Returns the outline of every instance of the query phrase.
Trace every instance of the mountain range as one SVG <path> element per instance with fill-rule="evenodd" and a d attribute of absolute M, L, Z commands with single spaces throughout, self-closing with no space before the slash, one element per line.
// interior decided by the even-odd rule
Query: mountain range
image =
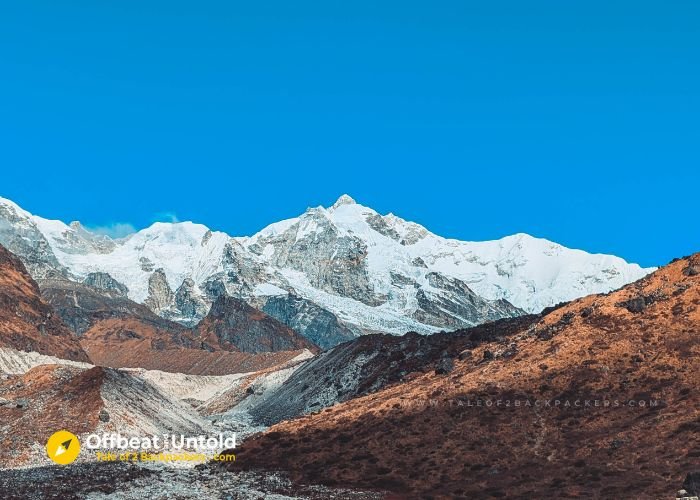
<path fill-rule="evenodd" d="M 344 196 L 330 208 L 312 208 L 296 219 L 276 223 L 250 238 L 234 238 L 191 223 L 157 224 L 122 239 L 111 239 L 70 224 L 35 217 L 7 200 L 0 205 L 0 421 L 0 497 L 39 498 L 60 493 L 81 498 L 96 491 L 139 499 L 146 490 L 164 497 L 196 498 L 200 496 L 326 498 L 640 497 L 661 498 L 678 485 L 695 494 L 699 467 L 697 375 L 692 362 L 698 355 L 700 254 L 678 259 L 658 270 L 642 269 L 612 256 L 592 255 L 520 234 L 484 244 L 445 240 L 412 223 L 380 215 Z M 92 454 L 84 453 L 69 469 L 70 483 L 51 467 L 42 445 L 57 427 L 80 435 L 118 431 L 134 437 L 154 433 L 239 433 L 238 463 L 152 469 L 135 464 L 95 469 Z M 614 401 L 610 404 L 576 406 L 576 401 Z M 531 402 L 530 406 L 511 406 L 512 401 Z"/>
<path fill-rule="evenodd" d="M 282 322 L 325 350 L 364 333 L 402 334 L 408 331 L 424 333 L 470 327 L 484 322 L 536 312 L 546 307 L 592 293 L 606 292 L 638 279 L 652 271 L 610 255 L 591 254 L 521 233 L 486 242 L 467 242 L 439 237 L 420 225 L 389 214 L 384 216 L 343 194 L 331 207 L 310 208 L 298 217 L 277 222 L 248 237 L 234 237 L 192 222 L 158 223 L 119 240 L 92 232 L 76 221 L 69 224 L 33 215 L 9 200 L 0 198 L 0 243 L 20 257 L 33 277 L 41 283 L 62 278 L 95 286 L 145 306 L 160 317 L 190 327 L 197 326 L 220 296 L 234 297 Z"/>

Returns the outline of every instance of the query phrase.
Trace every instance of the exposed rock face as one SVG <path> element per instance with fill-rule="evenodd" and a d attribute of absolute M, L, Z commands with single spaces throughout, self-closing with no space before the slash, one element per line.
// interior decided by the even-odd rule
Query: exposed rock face
<path fill-rule="evenodd" d="M 683 483 L 683 488 L 686 492 L 687 496 L 692 497 L 700 497 L 700 471 L 696 471 L 694 472 L 688 473 Z"/>
<path fill-rule="evenodd" d="M 429 284 L 436 292 L 431 292 L 421 288 L 416 295 L 419 306 L 414 313 L 414 317 L 423 323 L 439 326 L 447 325 L 457 329 L 466 324 L 476 324 L 486 321 L 494 321 L 501 318 L 516 317 L 525 313 L 506 301 L 501 299 L 493 301 L 486 300 L 478 296 L 463 282 L 457 279 L 448 277 L 436 272 L 426 273 Z"/>
<path fill-rule="evenodd" d="M 149 259 L 145 257 L 140 257 L 139 260 L 140 267 L 142 271 L 149 273 L 153 272 L 153 271 L 155 267 L 152 261 Z"/>
<path fill-rule="evenodd" d="M 148 296 L 144 303 L 148 307 L 157 314 L 164 312 L 171 307 L 174 301 L 174 295 L 168 283 L 167 278 L 162 268 L 160 268 L 155 270 L 149 279 L 148 286 Z"/>
<path fill-rule="evenodd" d="M 148 297 L 144 303 L 159 315 L 189 327 L 194 327 L 206 316 L 212 303 L 220 296 L 229 295 L 240 297 L 250 296 L 256 283 L 266 274 L 262 266 L 251 258 L 238 242 L 230 240 L 224 244 L 222 249 L 220 271 L 210 275 L 198 286 L 192 276 L 185 277 L 176 291 L 172 292 L 164 269 L 160 268 L 156 269 L 149 279 Z M 209 230 L 202 238 L 201 246 L 205 246 L 212 241 L 212 234 Z"/>
<path fill-rule="evenodd" d="M 194 330 L 156 315 L 147 307 L 115 294 L 98 290 L 84 284 L 63 280 L 42 280 L 42 294 L 64 320 L 80 337 L 80 344 L 94 363 L 115 368 L 143 368 L 200 375 L 219 375 L 264 369 L 289 360 L 300 354 L 311 343 L 297 339 L 295 333 L 266 315 L 242 303 L 240 316 L 231 311 L 216 318 L 208 318 L 206 330 Z M 241 328 L 241 337 L 230 341 L 221 339 L 227 335 L 236 336 L 235 328 Z M 246 349 L 264 353 L 260 355 L 237 351 Z M 259 335 L 261 344 L 258 349 L 252 349 Z M 221 338 L 210 332 L 219 332 Z M 244 345 L 241 350 L 237 344 Z"/>
<path fill-rule="evenodd" d="M 64 279 L 55 280 L 41 280 L 39 284 L 43 298 L 51 305 L 66 325 L 80 337 L 94 325 L 103 320 L 121 318 L 136 318 L 146 322 L 159 325 L 165 330 L 171 330 L 175 333 L 186 329 L 182 326 L 167 320 L 158 316 L 143 304 L 138 304 L 111 290 L 102 290 L 94 287 Z"/>
<path fill-rule="evenodd" d="M 381 234 L 390 238 L 398 242 L 402 245 L 413 245 L 425 237 L 429 234 L 427 230 L 418 224 L 407 223 L 392 214 L 384 216 L 375 213 L 367 216 L 365 220 L 370 227 Z M 402 230 L 401 234 L 398 229 Z"/>
<path fill-rule="evenodd" d="M 94 272 L 89 274 L 83 281 L 83 283 L 99 290 L 116 294 L 125 297 L 128 295 L 128 288 L 113 278 L 108 273 L 98 272 Z"/>
<path fill-rule="evenodd" d="M 303 217 L 281 234 L 259 239 L 250 249 L 255 252 L 269 245 L 275 249 L 270 258 L 273 265 L 282 268 L 288 268 L 305 274 L 312 286 L 340 296 L 349 297 L 371 306 L 377 306 L 386 301 L 386 297 L 375 293 L 369 279 L 367 265 L 367 247 L 361 239 L 348 234 L 341 234 L 328 218 L 323 209 L 309 209 Z"/>
<path fill-rule="evenodd" d="M 54 240 L 55 243 L 60 243 L 64 252 L 70 252 L 79 254 L 91 251 L 101 254 L 106 254 L 112 252 L 116 247 L 116 243 L 107 236 L 93 233 L 85 229 L 79 221 L 74 221 L 69 224 L 70 231 L 64 231 L 62 234 L 63 241 L 58 241 Z"/>
<path fill-rule="evenodd" d="M 217 299 L 212 306 L 208 314 L 197 327 L 198 334 L 202 340 L 212 344 L 216 344 L 246 352 L 254 353 L 284 351 L 300 349 L 308 349 L 316 353 L 319 349 L 311 342 L 287 326 L 261 311 L 255 309 L 241 300 L 232 297 L 222 296 Z"/>
<path fill-rule="evenodd" d="M 18 257 L 0 245 L 0 347 L 8 347 L 25 351 L 34 351 L 47 355 L 78 361 L 87 361 L 88 357 L 79 344 L 77 338 L 62 322 L 60 318 L 41 297 L 39 288 Z"/>
<path fill-rule="evenodd" d="M 700 266 L 694 266 L 690 265 L 684 269 L 683 272 L 686 276 L 695 276 L 700 274 Z"/>
<path fill-rule="evenodd" d="M 179 321 L 190 326 L 194 326 L 207 314 L 208 306 L 197 290 L 194 281 L 190 278 L 186 278 L 177 290 L 174 297 L 175 305 L 183 318 Z"/>
<path fill-rule="evenodd" d="M 81 337 L 80 343 L 95 364 L 117 368 L 142 368 L 200 375 L 221 375 L 268 368 L 287 361 L 300 354 L 302 349 L 293 348 L 286 352 L 268 354 L 260 356 L 237 352 L 239 348 L 231 342 L 220 342 L 218 338 L 210 336 L 203 338 L 200 333 L 158 316 L 145 306 L 120 296 L 100 292 L 86 285 L 65 280 L 42 280 L 43 295 L 54 307 L 61 316 Z M 249 329 L 256 334 L 256 319 L 252 318 L 249 324 L 240 327 Z M 276 341 L 271 343 L 272 348 L 288 346 L 283 343 Z M 214 330 L 218 320 L 213 320 L 209 324 Z M 266 352 L 270 349 L 260 348 Z"/>
<path fill-rule="evenodd" d="M 236 350 L 235 346 L 219 345 L 217 338 L 211 344 L 201 338 L 198 333 L 180 324 L 160 317 L 144 305 L 136 303 L 122 296 L 63 279 L 59 280 L 42 280 L 42 293 L 63 319 L 81 337 L 80 344 L 94 363 L 115 368 L 141 368 L 201 375 L 206 374 L 220 375 L 268 367 L 300 354 L 299 350 L 266 359 L 231 351 Z"/>
<path fill-rule="evenodd" d="M 335 315 L 313 303 L 298 296 L 288 294 L 268 297 L 262 307 L 262 311 L 300 333 L 315 344 L 323 349 L 328 349 L 341 343 L 355 338 L 356 334 L 346 326 L 339 322 Z"/>
<path fill-rule="evenodd" d="M 383 217 L 386 224 L 400 234 L 400 238 L 399 242 L 403 245 L 408 246 L 413 245 L 432 235 L 427 230 L 427 229 L 420 225 L 412 222 L 406 221 L 390 213 Z"/>
<path fill-rule="evenodd" d="M 8 200 L 0 204 L 0 244 L 16 255 L 21 257 L 32 276 L 37 277 L 43 277 L 49 273 L 58 271 L 62 273 L 67 273 L 66 268 L 60 265 L 48 241 L 27 212 Z"/>
<path fill-rule="evenodd" d="M 448 374 L 427 370 L 375 392 L 304 417 L 280 423 L 244 443 L 230 469 L 257 468 L 288 471 L 295 480 L 307 484 L 322 477 L 325 484 L 388 490 L 403 498 L 480 498 L 484 497 L 543 498 L 582 497 L 588 498 L 669 497 L 669 485 L 678 486 L 698 465 L 700 401 L 698 369 L 690 360 L 700 357 L 700 275 L 688 276 L 683 269 L 700 264 L 700 253 L 671 264 L 638 281 L 610 294 L 588 296 L 550 310 L 535 322 L 502 336 L 484 338 L 469 347 L 459 335 L 453 345 L 470 355 L 450 356 L 453 365 Z M 639 297 L 657 297 L 637 313 L 619 305 Z M 314 360 L 294 374 L 281 389 L 289 390 L 301 381 L 292 379 L 313 367 Z M 346 344 L 320 356 L 316 363 L 346 348 Z M 635 443 L 644 443 L 644 453 L 635 452 Z M 496 322 L 481 327 L 522 320 L 517 319 Z M 313 383 L 314 377 L 306 377 L 303 382 Z"/>
<path fill-rule="evenodd" d="M 218 278 L 214 278 L 207 281 L 203 286 L 205 295 L 209 301 L 213 303 L 218 298 L 227 294 L 225 285 L 222 280 Z"/>
<path fill-rule="evenodd" d="M 208 243 L 211 238 L 213 234 L 211 230 L 208 230 L 204 235 L 202 238 L 201 245 L 202 246 L 206 246 L 207 242 Z"/>
<path fill-rule="evenodd" d="M 390 227 L 382 216 L 378 214 L 372 214 L 367 216 L 366 220 L 369 226 L 373 229 L 379 233 L 392 239 L 396 241 L 401 241 L 401 235 L 394 228 Z"/>
<path fill-rule="evenodd" d="M 415 257 L 411 262 L 411 264 L 417 267 L 427 268 L 427 266 L 424 261 L 421 257 Z"/>
<path fill-rule="evenodd" d="M 231 239 L 225 244 L 221 264 L 223 269 L 223 273 L 210 276 L 207 281 L 214 279 L 221 281 L 225 284 L 227 293 L 238 296 L 247 296 L 252 292 L 253 286 L 267 276 L 264 265 L 255 259 L 235 240 Z"/>

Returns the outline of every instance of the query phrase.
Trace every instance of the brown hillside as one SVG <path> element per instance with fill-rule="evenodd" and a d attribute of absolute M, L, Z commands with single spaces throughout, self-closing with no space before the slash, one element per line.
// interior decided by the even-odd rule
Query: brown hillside
<path fill-rule="evenodd" d="M 207 344 L 203 344 L 188 330 L 174 332 L 135 318 L 101 320 L 83 335 L 81 344 L 94 364 L 116 368 L 141 368 L 198 375 L 221 375 L 256 371 L 285 363 L 302 353 L 302 349 L 278 352 L 269 352 L 256 354 L 224 350 L 217 346 L 213 348 Z"/>
<path fill-rule="evenodd" d="M 640 281 L 609 294 L 585 297 L 546 314 L 540 321 L 500 341 L 478 345 L 454 360 L 454 368 L 441 375 L 431 372 L 371 394 L 295 420 L 280 423 L 239 449 L 234 467 L 288 470 L 297 481 L 390 490 L 402 497 L 471 498 L 505 497 L 522 498 L 667 498 L 679 488 L 688 472 L 700 469 L 700 375 L 694 363 L 700 355 L 700 253 L 670 264 Z"/>
<path fill-rule="evenodd" d="M 47 355 L 79 361 L 88 361 L 87 355 L 80 346 L 76 337 L 62 322 L 60 318 L 41 297 L 38 286 L 28 273 L 19 258 L 0 245 L 0 346 L 26 351 L 34 351 Z"/>
<path fill-rule="evenodd" d="M 80 338 L 80 343 L 94 364 L 116 368 L 142 368 L 201 375 L 218 375 L 254 371 L 283 363 L 300 354 L 305 346 L 316 348 L 304 339 L 298 342 L 297 333 L 263 313 L 234 299 L 220 300 L 219 305 L 203 324 L 202 330 L 192 329 L 158 316 L 142 304 L 138 304 L 121 295 L 64 279 L 41 280 L 42 295 Z M 246 344 L 241 339 L 251 342 L 260 341 L 260 346 Z"/>
<path fill-rule="evenodd" d="M 0 382 L 0 421 L 4 424 L 0 430 L 0 464 L 9 465 L 24 462 L 32 452 L 31 448 L 32 444 L 43 445 L 51 434 L 62 429 L 78 434 L 94 431 L 99 423 L 99 414 L 104 405 L 100 393 L 104 376 L 104 369 L 97 367 L 86 369 L 55 365 L 41 365 L 20 376 L 11 376 Z"/>

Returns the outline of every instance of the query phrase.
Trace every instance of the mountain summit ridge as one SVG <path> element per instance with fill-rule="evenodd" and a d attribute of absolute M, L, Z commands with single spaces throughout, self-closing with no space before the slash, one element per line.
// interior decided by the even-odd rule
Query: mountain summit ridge
<path fill-rule="evenodd" d="M 471 242 L 439 237 L 421 225 L 390 214 L 382 215 L 343 193 L 332 206 L 310 208 L 297 217 L 270 224 L 252 236 L 234 237 L 193 222 L 159 222 L 123 238 L 115 239 L 91 232 L 82 226 L 35 216 L 11 201 L 0 198 L 0 242 L 22 258 L 35 279 L 56 273 L 81 281 L 91 273 L 105 273 L 128 290 L 129 298 L 140 303 L 159 303 L 158 314 L 190 326 L 203 318 L 210 306 L 221 293 L 237 297 L 262 310 L 274 297 L 278 319 L 289 326 L 319 323 L 300 319 L 312 310 L 356 334 L 379 332 L 400 334 L 411 330 L 423 333 L 471 326 L 487 321 L 532 312 L 591 293 L 606 292 L 636 280 L 652 271 L 610 255 L 590 254 L 521 233 L 493 241 Z M 166 302 L 149 298 L 162 289 Z M 348 335 L 339 333 L 338 341 Z"/>

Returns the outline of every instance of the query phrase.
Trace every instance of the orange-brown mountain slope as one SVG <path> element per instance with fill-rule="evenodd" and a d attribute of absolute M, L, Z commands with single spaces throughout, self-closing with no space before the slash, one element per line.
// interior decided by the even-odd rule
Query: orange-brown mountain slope
<path fill-rule="evenodd" d="M 233 467 L 288 470 L 296 481 L 392 490 L 402 498 L 475 498 L 502 497 L 527 498 L 666 498 L 678 489 L 688 472 L 700 470 L 700 375 L 695 362 L 700 356 L 700 253 L 674 262 L 643 279 L 614 292 L 582 298 L 550 312 L 538 322 L 500 341 L 482 344 L 456 358 L 452 370 L 424 374 L 374 393 L 298 419 L 284 422 L 244 444 Z"/>
<path fill-rule="evenodd" d="M 137 318 L 101 320 L 85 333 L 81 340 L 81 344 L 89 355 L 92 362 L 98 365 L 116 368 L 141 368 L 197 375 L 221 375 L 237 373 L 251 372 L 283 364 L 304 352 L 300 349 L 275 352 L 252 353 L 227 350 L 217 345 L 213 347 L 201 342 L 191 331 L 180 333 L 167 330 Z"/>
<path fill-rule="evenodd" d="M 97 367 L 86 369 L 55 365 L 41 365 L 20 376 L 11 376 L 0 382 L 0 421 L 4 424 L 0 430 L 0 467 L 25 463 L 31 456 L 33 447 L 39 449 L 52 433 L 62 429 L 78 434 L 94 431 L 99 423 L 99 416 L 103 403 L 100 393 L 105 374 L 104 369 Z"/>
<path fill-rule="evenodd" d="M 60 318 L 41 297 L 38 286 L 28 273 L 19 258 L 0 245 L 0 346 L 26 351 L 34 351 L 44 354 L 79 361 L 87 361 L 88 357 L 79 344 L 77 338 L 62 322 Z"/>
<path fill-rule="evenodd" d="M 299 343 L 274 343 L 271 350 L 266 348 L 259 351 L 244 349 L 239 350 L 239 346 L 208 333 L 216 329 L 231 332 L 235 326 L 243 337 L 256 330 L 259 323 L 269 327 L 266 331 L 270 338 L 279 339 L 295 338 L 297 334 L 282 324 L 267 325 L 264 317 L 260 322 L 255 318 L 241 322 L 234 322 L 231 328 L 223 319 L 207 317 L 203 322 L 207 328 L 203 330 L 191 330 L 180 325 L 152 315 L 132 315 L 103 319 L 95 322 L 82 336 L 81 344 L 94 364 L 116 368 L 133 367 L 199 375 L 221 375 L 255 371 L 283 364 L 303 353 L 305 347 L 316 350 L 315 346 L 307 342 Z"/>

